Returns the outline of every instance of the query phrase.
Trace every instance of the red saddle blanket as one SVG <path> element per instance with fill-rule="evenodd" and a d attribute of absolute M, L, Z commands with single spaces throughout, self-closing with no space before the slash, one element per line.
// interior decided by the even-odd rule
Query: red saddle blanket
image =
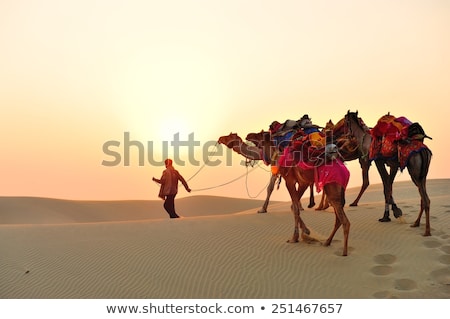
<path fill-rule="evenodd" d="M 410 142 L 403 144 L 404 143 L 399 143 L 398 148 L 398 157 L 400 166 L 400 170 L 403 171 L 403 170 L 407 165 L 411 156 L 415 153 L 417 153 L 426 148 L 429 148 L 420 140 L 411 140 Z"/>
<path fill-rule="evenodd" d="M 405 117 L 397 117 L 389 114 L 381 117 L 371 131 L 372 141 L 369 155 L 372 160 L 380 157 L 387 158 L 392 158 L 397 156 L 398 148 L 398 141 L 407 138 L 408 127 L 413 123 Z"/>
<path fill-rule="evenodd" d="M 317 192 L 321 192 L 324 186 L 330 183 L 337 183 L 343 187 L 346 188 L 348 184 L 350 173 L 344 163 L 340 160 L 335 160 L 330 163 L 320 166 L 318 166 L 316 171 L 315 178 L 315 183 Z"/>

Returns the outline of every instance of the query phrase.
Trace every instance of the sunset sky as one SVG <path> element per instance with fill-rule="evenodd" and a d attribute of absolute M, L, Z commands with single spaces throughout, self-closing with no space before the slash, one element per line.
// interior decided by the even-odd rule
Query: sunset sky
<path fill-rule="evenodd" d="M 180 147 L 180 158 L 185 164 L 175 166 L 187 180 L 197 173 L 188 183 L 194 191 L 190 195 L 218 195 L 248 198 L 255 196 L 264 189 L 270 176 L 266 167 L 258 168 L 245 177 L 225 186 L 202 191 L 198 190 L 224 184 L 246 173 L 240 157 L 218 150 L 214 159 L 221 161 L 221 165 L 202 167 L 205 145 L 213 145 L 220 135 L 236 132 L 242 136 L 265 129 L 275 120 L 298 119 L 307 112 L 315 124 L 324 125 L 330 118 L 336 123 L 348 110 L 357 111 L 369 127 L 373 126 L 380 117 L 388 112 L 419 122 L 433 139 L 425 142 L 434 153 L 428 178 L 450 178 L 447 130 L 450 123 L 450 1 L 443 0 L 263 1 L 218 1 L 210 0 L 134 1 L 86 0 L 70 1 L 48 0 L 37 1 L 3 0 L 0 4 L 0 105 L 1 109 L 0 196 L 38 196 L 71 199 L 157 199 L 158 187 L 150 178 L 160 177 L 164 166 L 149 164 L 147 152 L 156 161 L 162 161 L 165 144 L 170 157 L 175 156 L 172 144 L 177 135 L 182 143 L 191 137 L 199 145 Z M 129 146 L 130 164 L 125 166 L 125 136 L 131 140 L 143 144 L 146 162 L 140 166 L 138 146 Z M 362 184 L 359 163 L 347 163 L 351 172 L 350 187 Z M 103 165 L 115 159 L 104 152 L 105 142 L 120 158 L 120 164 L 112 166 Z M 284 185 L 272 198 L 287 201 L 288 195 Z M 376 168 L 372 165 L 370 175 L 371 183 L 381 183 Z M 410 180 L 406 169 L 396 180 Z M 188 196 L 184 189 L 180 188 L 179 197 Z M 264 190 L 258 198 L 264 199 Z"/>

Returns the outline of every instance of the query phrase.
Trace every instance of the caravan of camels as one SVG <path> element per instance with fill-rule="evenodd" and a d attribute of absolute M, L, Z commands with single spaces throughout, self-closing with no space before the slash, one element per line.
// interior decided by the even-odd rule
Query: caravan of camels
<path fill-rule="evenodd" d="M 390 207 L 396 219 L 402 217 L 402 211 L 395 203 L 393 196 L 393 183 L 398 170 L 407 168 L 412 180 L 417 187 L 421 198 L 419 215 L 411 227 L 419 227 L 423 212 L 425 212 L 426 223 L 424 236 L 430 236 L 430 201 L 426 189 L 426 179 L 432 155 L 424 140 L 427 136 L 419 123 L 413 123 L 404 117 L 397 117 L 387 114 L 381 117 L 373 128 L 368 127 L 356 112 L 349 112 L 334 125 L 330 120 L 323 128 L 313 124 L 307 114 L 297 121 L 273 122 L 267 131 L 247 134 L 245 141 L 235 133 L 220 137 L 218 143 L 222 144 L 250 160 L 261 160 L 267 165 L 271 166 L 272 173 L 264 205 L 258 212 L 262 213 L 267 212 L 270 196 L 278 179 L 284 179 L 292 202 L 291 207 L 294 217 L 294 232 L 292 238 L 287 241 L 293 243 L 298 242 L 300 237 L 306 241 L 316 240 L 310 236 L 310 231 L 300 216 L 302 208 L 300 200 L 305 191 L 310 188 L 310 207 L 314 207 L 313 186 L 319 192 L 323 190 L 322 201 L 317 209 L 324 209 L 331 205 L 335 214 L 335 226 L 324 244 L 329 247 L 336 232 L 342 224 L 344 235 L 343 257 L 348 254 L 348 238 L 351 224 L 344 211 L 346 186 L 351 175 L 343 162 L 358 159 L 362 170 L 363 183 L 357 198 L 349 205 L 356 206 L 369 184 L 369 170 L 371 162 L 375 163 L 383 183 L 385 202 L 385 210 L 380 222 L 390 222 Z"/>

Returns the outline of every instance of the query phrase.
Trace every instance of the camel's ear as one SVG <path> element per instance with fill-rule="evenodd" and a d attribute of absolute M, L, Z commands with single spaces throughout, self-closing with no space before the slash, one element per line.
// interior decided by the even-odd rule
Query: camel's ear
<path fill-rule="evenodd" d="M 356 116 L 358 116 L 358 110 L 356 110 Z"/>

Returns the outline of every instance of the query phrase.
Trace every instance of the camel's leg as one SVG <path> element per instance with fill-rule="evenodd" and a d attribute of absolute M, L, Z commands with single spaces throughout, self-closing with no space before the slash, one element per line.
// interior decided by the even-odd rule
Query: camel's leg
<path fill-rule="evenodd" d="M 398 218 L 403 215 L 402 211 L 396 204 L 393 197 L 393 183 L 394 181 L 399 168 L 398 164 L 394 165 L 391 165 L 390 168 L 389 180 L 390 190 L 390 196 L 388 201 L 391 205 L 393 212 L 395 218 Z"/>
<path fill-rule="evenodd" d="M 393 167 L 390 167 L 390 173 L 387 172 L 384 161 L 380 160 L 376 160 L 375 162 L 381 178 L 383 183 L 384 194 L 385 200 L 385 209 L 384 213 L 383 218 L 379 219 L 380 222 L 390 222 L 391 220 L 389 216 L 389 205 L 391 204 L 394 211 L 394 216 L 397 217 L 401 216 L 402 214 L 401 210 L 397 207 L 394 201 L 392 194 L 392 188 L 393 182 L 397 173 L 398 165 L 394 165 Z"/>
<path fill-rule="evenodd" d="M 308 207 L 309 208 L 311 208 L 315 206 L 314 193 L 314 184 L 311 184 L 310 187 L 310 201 Z"/>
<path fill-rule="evenodd" d="M 389 194 L 389 190 L 388 192 L 389 187 L 388 183 L 389 179 L 389 175 L 386 169 L 385 165 L 383 161 L 375 160 L 376 166 L 382 180 L 385 200 L 385 209 L 383 217 L 378 221 L 383 222 L 390 222 L 391 220 L 389 216 L 389 206 L 388 202 Z"/>
<path fill-rule="evenodd" d="M 303 196 L 308 187 L 310 187 L 312 190 L 313 184 L 309 185 L 310 184 L 303 184 L 302 182 L 301 186 L 297 181 L 296 183 L 298 186 L 297 195 L 299 199 L 298 205 L 300 210 L 301 211 L 305 210 L 304 209 L 301 203 L 301 199 Z"/>
<path fill-rule="evenodd" d="M 369 174 L 368 174 L 370 166 L 370 162 L 368 159 L 368 155 L 363 158 L 359 157 L 361 158 L 359 160 L 362 171 L 362 175 L 363 183 L 361 187 L 360 191 L 357 197 L 350 205 L 351 206 L 357 206 L 360 199 L 365 191 L 369 185 Z"/>
<path fill-rule="evenodd" d="M 387 203 L 391 205 L 393 213 L 395 218 L 398 218 L 403 215 L 403 214 L 402 210 L 398 207 L 394 200 L 394 196 L 392 194 L 393 192 L 393 188 L 395 177 L 396 176 L 398 171 L 399 165 L 398 163 L 391 163 L 389 166 L 389 176 L 388 183 L 389 187 L 388 194 L 388 199 Z"/>
<path fill-rule="evenodd" d="M 274 187 L 278 177 L 278 175 L 276 175 L 272 174 L 270 178 L 269 185 L 268 183 L 267 190 L 267 194 L 266 199 L 261 209 L 258 210 L 258 213 L 265 213 L 267 212 L 267 208 L 269 203 L 270 197 L 274 189 Z"/>
<path fill-rule="evenodd" d="M 329 207 L 329 203 L 326 196 L 325 192 L 322 193 L 321 201 L 319 205 L 316 209 L 317 210 L 324 210 L 328 208 Z"/>
<path fill-rule="evenodd" d="M 420 209 L 419 214 L 416 220 L 411 226 L 412 227 L 419 227 L 420 225 L 421 218 L 424 210 L 424 203 L 422 199 L 421 200 Z"/>
<path fill-rule="evenodd" d="M 329 237 L 326 241 L 324 245 L 329 247 L 336 232 L 342 224 L 343 228 L 344 236 L 344 241 L 343 256 L 347 256 L 348 252 L 348 239 L 350 228 L 350 223 L 345 213 L 343 208 L 345 203 L 345 189 L 337 183 L 332 183 L 324 186 L 324 191 L 326 194 L 331 205 L 333 206 L 335 214 L 335 225 L 333 230 Z"/>
<path fill-rule="evenodd" d="M 414 183 L 418 188 L 421 198 L 421 206 L 419 214 L 415 222 L 410 227 L 419 227 L 421 218 L 424 210 L 426 217 L 426 224 L 424 236 L 431 236 L 430 223 L 429 217 L 430 207 L 430 200 L 427 193 L 426 188 L 426 177 L 428 170 L 430 159 L 429 153 L 424 153 L 424 151 L 411 157 L 408 164 L 408 170 L 412 179 Z"/>
<path fill-rule="evenodd" d="M 334 228 L 331 233 L 327 240 L 325 241 L 324 246 L 328 246 L 330 245 L 335 234 L 341 225 L 341 221 L 339 217 L 338 216 L 336 209 L 334 209 L 335 215 L 335 223 Z"/>
<path fill-rule="evenodd" d="M 300 216 L 300 201 L 299 203 L 300 198 L 298 195 L 301 190 L 305 191 L 309 185 L 299 185 L 299 191 L 297 191 L 296 186 L 296 182 L 295 177 L 291 176 L 286 176 L 285 178 L 286 182 L 286 186 L 289 192 L 292 202 L 291 208 L 294 216 L 294 233 L 292 237 L 288 242 L 291 243 L 295 243 L 299 241 L 299 236 L 300 234 L 299 229 L 303 230 L 302 231 L 302 235 L 305 234 L 309 235 L 310 233 L 309 229 L 306 226 Z"/>
<path fill-rule="evenodd" d="M 421 206 L 419 214 L 416 220 L 411 226 L 412 227 L 419 227 L 423 211 L 425 211 L 426 221 L 425 231 L 424 236 L 431 236 L 430 217 L 430 200 L 427 194 L 425 186 L 425 182 L 422 183 L 424 184 L 419 186 L 419 192 L 421 196 Z"/>

